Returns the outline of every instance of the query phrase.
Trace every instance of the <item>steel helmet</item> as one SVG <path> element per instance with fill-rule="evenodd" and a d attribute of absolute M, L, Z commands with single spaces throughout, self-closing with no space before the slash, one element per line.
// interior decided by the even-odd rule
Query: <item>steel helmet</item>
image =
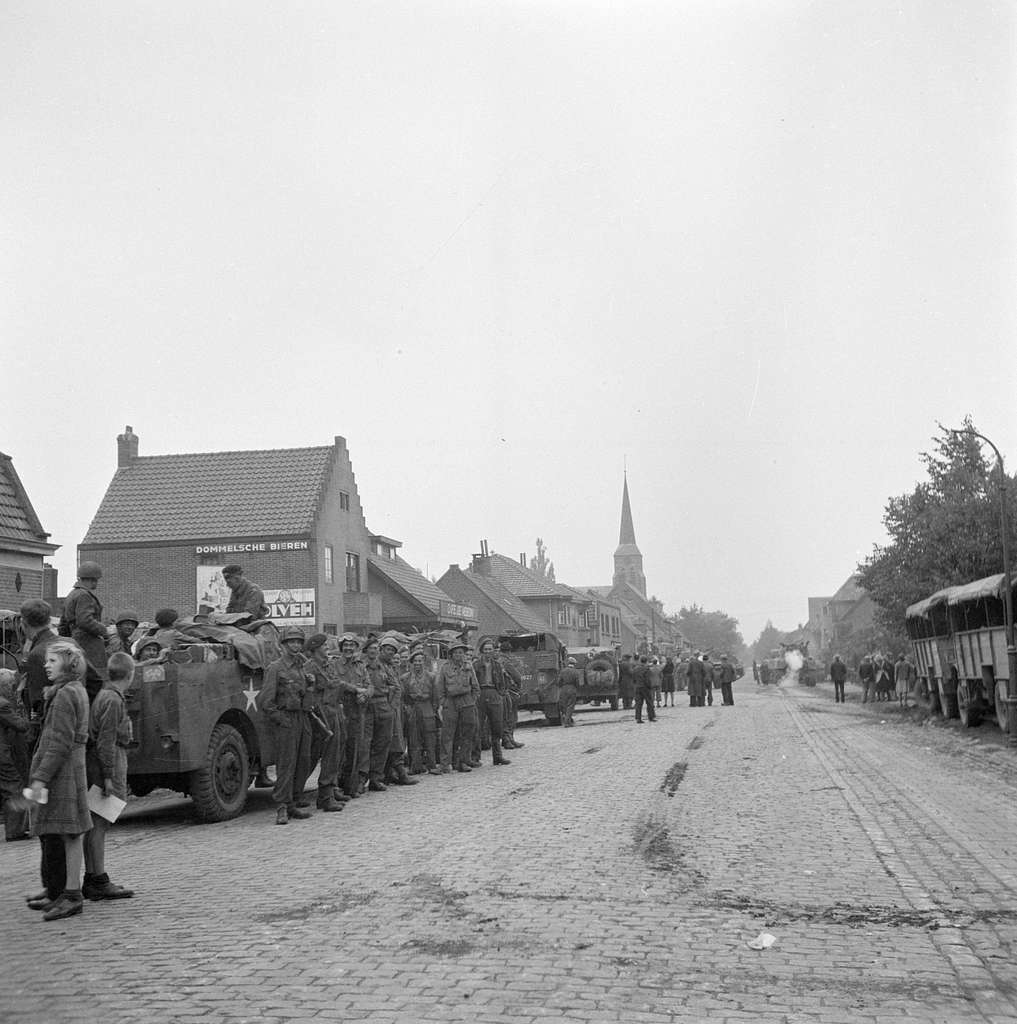
<path fill-rule="evenodd" d="M 280 641 L 284 643 L 290 640 L 297 640 L 304 641 L 305 637 L 303 632 L 299 627 L 293 626 L 284 628 L 280 635 Z"/>
<path fill-rule="evenodd" d="M 140 625 L 140 618 L 135 611 L 128 609 L 120 612 L 116 618 L 115 623 L 117 625 L 130 621 Z"/>
<path fill-rule="evenodd" d="M 452 641 L 448 646 L 449 655 L 456 650 L 459 649 L 469 652 L 470 648 L 466 642 L 461 640 Z"/>
<path fill-rule="evenodd" d="M 78 579 L 92 579 L 97 580 L 102 577 L 102 569 L 95 561 L 85 561 L 80 564 L 78 568 Z"/>
<path fill-rule="evenodd" d="M 391 636 L 386 636 L 379 639 L 379 647 L 384 647 L 386 646 L 398 651 L 400 647 L 400 642 L 395 638 Z"/>
<path fill-rule="evenodd" d="M 346 643 L 351 643 L 360 648 L 360 638 L 356 635 L 352 633 L 346 632 L 339 639 L 340 646 Z"/>

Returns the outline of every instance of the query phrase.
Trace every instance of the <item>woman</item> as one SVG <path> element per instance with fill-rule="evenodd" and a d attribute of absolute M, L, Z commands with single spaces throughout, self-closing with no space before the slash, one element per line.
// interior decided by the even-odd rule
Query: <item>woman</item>
<path fill-rule="evenodd" d="M 668 706 L 668 696 L 670 693 L 670 706 L 674 706 L 675 700 L 675 663 L 672 657 L 668 656 L 665 661 L 662 676 L 662 693 L 664 706 Z"/>
<path fill-rule="evenodd" d="M 80 914 L 84 905 L 81 887 L 84 834 L 92 827 L 86 785 L 86 746 L 89 724 L 89 702 L 84 683 L 87 667 L 84 653 L 74 641 L 58 640 L 48 646 L 45 659 L 45 672 L 51 684 L 45 691 L 46 709 L 39 741 L 31 766 L 31 798 L 37 805 L 32 812 L 31 834 L 41 837 L 61 837 L 66 865 L 62 891 L 55 899 L 33 900 L 29 906 L 45 911 L 43 920 L 52 921 Z M 47 891 L 59 881 L 47 880 Z"/>

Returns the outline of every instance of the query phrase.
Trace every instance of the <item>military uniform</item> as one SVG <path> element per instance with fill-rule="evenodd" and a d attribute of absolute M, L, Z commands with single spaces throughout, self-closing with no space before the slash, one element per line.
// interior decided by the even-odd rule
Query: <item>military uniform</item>
<path fill-rule="evenodd" d="M 333 673 L 340 687 L 346 727 L 345 746 L 340 773 L 340 786 L 348 797 L 356 797 L 368 778 L 370 762 L 369 753 L 369 737 L 365 736 L 366 713 L 365 708 L 370 692 L 368 681 L 358 654 L 341 656 L 333 665 Z"/>
<path fill-rule="evenodd" d="M 107 677 L 107 629 L 102 623 L 102 604 L 93 591 L 81 586 L 78 582 L 65 600 L 60 630 L 75 641 L 84 652 L 87 664 L 85 686 L 90 701 L 94 700 Z"/>
<path fill-rule="evenodd" d="M 509 763 L 502 754 L 501 744 L 503 731 L 504 697 L 507 690 L 507 682 L 501 665 L 492 658 L 483 656 L 472 664 L 479 688 L 478 713 L 487 724 L 492 754 L 492 763 L 496 765 Z"/>
<path fill-rule="evenodd" d="M 237 586 L 231 590 L 231 595 L 226 609 L 227 613 L 249 613 L 255 621 L 269 617 L 269 610 L 265 601 L 263 591 L 245 578 L 241 578 Z"/>
<path fill-rule="evenodd" d="M 515 738 L 515 731 L 518 721 L 518 706 L 522 688 L 521 678 L 515 668 L 509 660 L 501 658 L 496 654 L 496 659 L 502 668 L 506 684 L 506 688 L 503 698 L 503 726 L 502 743 L 503 749 L 515 749 L 520 748 L 524 745 Z"/>
<path fill-rule="evenodd" d="M 467 661 L 457 666 L 453 661 L 443 663 L 438 673 L 437 684 L 442 711 L 441 752 L 442 771 L 449 771 L 453 763 L 457 770 L 469 770 L 468 763 L 478 722 L 476 703 L 480 692 L 478 680 L 471 664 Z"/>
<path fill-rule="evenodd" d="M 703 707 L 705 700 L 705 669 L 702 661 L 698 658 L 693 658 L 687 663 L 686 673 L 690 707 Z"/>
<path fill-rule="evenodd" d="M 652 722 L 656 720 L 654 705 L 653 692 L 649 669 L 649 665 L 644 661 L 639 661 L 632 667 L 632 675 L 634 687 L 634 696 L 635 718 L 636 722 L 642 722 L 642 709 L 645 702 L 648 719 Z"/>
<path fill-rule="evenodd" d="M 318 779 L 317 805 L 321 809 L 331 811 L 340 810 L 335 797 L 344 752 L 346 727 L 342 701 L 342 687 L 341 682 L 330 665 L 322 663 L 312 657 L 307 661 L 306 672 L 313 677 L 314 697 L 314 706 L 319 718 L 331 735 L 325 735 L 324 729 L 312 727 L 312 738 L 310 758 L 311 770 L 320 758 L 321 764 Z"/>
<path fill-rule="evenodd" d="M 577 668 L 570 666 L 562 670 L 559 675 L 559 698 L 558 702 L 561 722 L 562 727 L 574 727 L 573 715 L 577 697 L 582 681 L 581 675 Z"/>
<path fill-rule="evenodd" d="M 435 673 L 428 671 L 422 664 L 411 668 L 402 681 L 402 689 L 405 726 L 411 773 L 418 774 L 436 767 L 435 752 L 439 698 Z"/>
<path fill-rule="evenodd" d="M 307 679 L 304 656 L 284 649 L 280 658 L 270 664 L 266 672 L 261 708 L 273 726 L 275 745 L 276 781 L 273 790 L 273 801 L 279 807 L 285 807 L 290 815 L 302 817 L 293 813 L 302 795 L 302 784 L 297 791 L 297 780 L 305 781 L 309 774 L 311 731 L 308 713 L 314 702 L 314 689 Z"/>
<path fill-rule="evenodd" d="M 392 683 L 388 669 L 379 661 L 364 663 L 364 670 L 371 689 L 371 695 L 364 707 L 364 742 L 365 750 L 360 756 L 361 775 L 366 762 L 369 788 L 382 791 L 386 788 L 383 780 L 391 748 L 395 716 L 392 705 L 390 690 Z"/>

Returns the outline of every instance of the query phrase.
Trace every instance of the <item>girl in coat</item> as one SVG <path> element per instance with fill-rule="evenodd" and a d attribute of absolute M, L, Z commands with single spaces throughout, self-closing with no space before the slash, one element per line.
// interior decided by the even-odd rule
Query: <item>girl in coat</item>
<path fill-rule="evenodd" d="M 32 813 L 31 832 L 37 836 L 59 836 L 62 840 L 66 866 L 63 891 L 54 901 L 32 901 L 33 909 L 45 910 L 44 920 L 56 920 L 81 913 L 83 905 L 81 886 L 84 834 L 92 827 L 86 785 L 86 747 L 89 723 L 89 700 L 84 684 L 87 667 L 84 653 L 74 641 L 58 640 L 47 646 L 44 671 L 51 682 L 45 693 L 47 705 L 39 740 L 31 766 L 31 798 L 36 804 Z"/>

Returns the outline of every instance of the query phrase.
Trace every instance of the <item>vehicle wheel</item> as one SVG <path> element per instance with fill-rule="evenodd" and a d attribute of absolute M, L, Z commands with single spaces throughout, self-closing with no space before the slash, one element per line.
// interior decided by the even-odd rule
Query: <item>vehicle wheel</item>
<path fill-rule="evenodd" d="M 995 711 L 997 723 L 1003 733 L 1009 733 L 1009 727 L 1006 704 L 1004 703 L 1003 698 L 1006 694 L 1006 683 L 997 681 L 995 693 Z"/>
<path fill-rule="evenodd" d="M 557 704 L 545 704 L 544 711 L 545 718 L 548 724 L 554 726 L 559 726 L 561 723 L 560 712 Z"/>
<path fill-rule="evenodd" d="M 972 698 L 968 682 L 962 679 L 957 685 L 957 697 L 958 713 L 962 724 L 967 728 L 976 727 L 982 719 L 978 699 Z"/>
<path fill-rule="evenodd" d="M 612 697 L 609 702 L 611 711 L 617 711 L 619 708 L 619 701 L 617 697 Z"/>
<path fill-rule="evenodd" d="M 226 723 L 219 723 L 213 730 L 210 738 L 204 766 L 191 773 L 190 790 L 198 819 L 205 822 L 223 821 L 238 816 L 245 806 L 250 778 L 249 757 L 245 741 L 239 731 Z"/>

